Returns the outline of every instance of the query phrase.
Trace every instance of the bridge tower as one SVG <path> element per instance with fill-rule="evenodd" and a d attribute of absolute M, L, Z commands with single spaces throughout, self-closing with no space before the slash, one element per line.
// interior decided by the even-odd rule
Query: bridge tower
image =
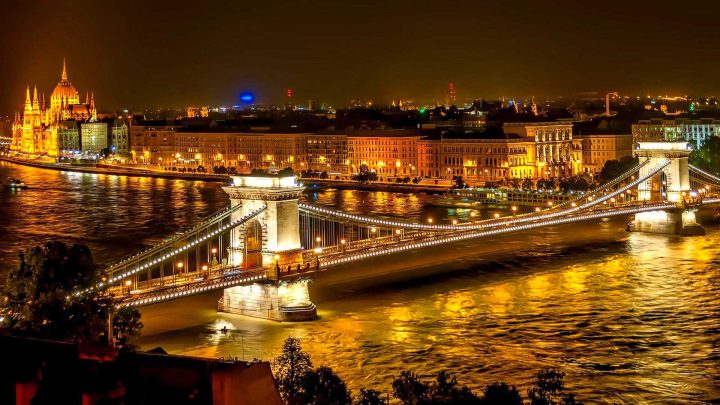
<path fill-rule="evenodd" d="M 268 173 L 245 176 L 232 176 L 233 184 L 222 189 L 230 195 L 231 207 L 241 206 L 232 215 L 233 222 L 259 211 L 253 219 L 232 230 L 228 250 L 228 265 L 245 269 L 263 268 L 266 272 L 268 281 L 248 286 L 239 286 L 226 289 L 219 303 L 220 311 L 282 321 L 304 320 L 316 318 L 316 307 L 309 299 L 308 280 L 280 281 L 280 272 L 300 269 L 303 265 L 303 259 L 300 232 L 298 199 L 305 188 L 296 184 L 296 178 L 292 175 L 286 176 Z"/>
<path fill-rule="evenodd" d="M 683 200 L 684 194 L 690 194 L 690 183 L 688 158 L 691 150 L 687 142 L 639 142 L 639 147 L 635 150 L 640 160 L 650 160 L 649 164 L 642 167 L 638 173 L 639 177 L 645 177 L 654 168 L 666 160 L 670 160 L 670 164 L 664 168 L 659 174 L 638 185 L 638 199 L 650 201 L 662 201 L 679 202 Z"/>
<path fill-rule="evenodd" d="M 669 160 L 669 164 L 658 173 L 638 185 L 638 200 L 653 202 L 665 201 L 675 203 L 677 208 L 640 213 L 636 214 L 635 219 L 628 227 L 628 231 L 685 235 L 705 235 L 704 228 L 695 221 L 695 209 L 690 202 L 693 193 L 690 186 L 689 165 L 688 159 L 692 149 L 686 141 L 673 141 L 640 141 L 636 150 L 638 156 L 641 160 L 650 160 L 650 162 L 641 168 L 638 174 L 640 178 L 646 177 L 655 168 Z"/>

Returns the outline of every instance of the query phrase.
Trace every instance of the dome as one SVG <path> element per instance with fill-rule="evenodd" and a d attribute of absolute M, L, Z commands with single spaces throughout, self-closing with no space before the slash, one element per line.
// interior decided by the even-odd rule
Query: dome
<path fill-rule="evenodd" d="M 61 78 L 61 80 L 54 89 L 51 95 L 51 107 L 56 108 L 60 106 L 63 101 L 68 104 L 76 104 L 80 103 L 78 91 L 74 87 L 69 81 L 68 79 L 65 62 L 63 60 L 63 68 Z"/>
<path fill-rule="evenodd" d="M 62 80 L 64 81 L 59 82 L 55 88 L 52 93 L 51 98 L 77 99 L 79 97 L 77 91 L 71 83 L 66 80 Z"/>

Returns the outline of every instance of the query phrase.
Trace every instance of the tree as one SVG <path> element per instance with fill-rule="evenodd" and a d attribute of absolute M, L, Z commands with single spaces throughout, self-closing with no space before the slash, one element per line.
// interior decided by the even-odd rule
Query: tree
<path fill-rule="evenodd" d="M 320 367 L 315 370 L 307 371 L 303 379 L 302 390 L 302 404 L 331 405 L 348 405 L 352 403 L 352 398 L 344 382 L 329 367 Z"/>
<path fill-rule="evenodd" d="M 538 191 L 555 191 L 557 184 L 555 179 L 553 178 L 550 178 L 546 179 L 539 179 L 536 184 Z"/>
<path fill-rule="evenodd" d="M 284 341 L 281 353 L 273 362 L 274 373 L 280 393 L 285 403 L 290 404 L 301 404 L 304 385 L 304 380 L 309 372 L 313 372 L 312 363 L 308 354 L 302 350 L 299 340 L 295 338 L 289 337 Z"/>
<path fill-rule="evenodd" d="M 287 167 L 283 169 L 278 171 L 278 175 L 282 177 L 290 176 L 295 175 L 295 174 L 294 170 L 290 167 Z"/>
<path fill-rule="evenodd" d="M 587 191 L 590 187 L 590 181 L 584 176 L 575 176 L 575 181 L 573 185 L 573 190 L 576 191 Z"/>
<path fill-rule="evenodd" d="M 96 286 L 102 279 L 101 269 L 94 263 L 90 250 L 85 245 L 74 245 L 68 248 L 63 242 L 48 242 L 42 247 L 37 246 L 28 249 L 20 255 L 20 263 L 17 269 L 10 271 L 3 292 L 5 301 L 3 326 L 16 334 L 27 336 L 96 345 L 108 344 L 107 324 L 114 302 L 112 295 L 94 289 L 78 296 L 73 295 L 77 291 Z M 114 332 L 123 334 L 123 340 L 138 335 L 142 325 L 139 320 L 140 314 L 133 308 L 113 313 Z"/>
<path fill-rule="evenodd" d="M 517 189 L 521 188 L 520 187 L 521 181 L 519 178 L 515 177 L 514 177 L 510 179 L 509 182 L 512 188 Z"/>
<path fill-rule="evenodd" d="M 138 337 L 143 326 L 140 320 L 140 312 L 133 308 L 125 307 L 120 309 L 114 314 L 113 331 L 114 336 L 116 336 L 121 346 L 128 346 L 128 342 Z"/>
<path fill-rule="evenodd" d="M 453 188 L 457 188 L 460 189 L 465 188 L 465 184 L 464 180 L 462 176 L 453 176 L 452 180 Z"/>
<path fill-rule="evenodd" d="M 412 179 L 412 183 L 416 185 L 420 183 L 421 179 L 417 177 L 416 177 Z"/>
<path fill-rule="evenodd" d="M 393 396 L 398 399 L 404 404 L 414 405 L 426 403 L 429 389 L 429 386 L 420 380 L 417 375 L 410 371 L 402 371 L 399 377 L 395 378 L 392 383 Z"/>
<path fill-rule="evenodd" d="M 321 172 L 319 177 L 322 179 L 326 179 L 330 176 L 329 175 L 327 171 L 322 171 L 324 172 Z"/>
<path fill-rule="evenodd" d="M 534 185 L 532 180 L 528 177 L 526 177 L 522 182 L 521 186 L 523 190 L 532 190 Z"/>
<path fill-rule="evenodd" d="M 689 160 L 690 164 L 716 174 L 720 173 L 720 137 L 713 136 L 705 140 L 699 148 L 694 148 L 690 155 Z"/>
<path fill-rule="evenodd" d="M 361 388 L 359 395 L 355 402 L 356 405 L 386 405 L 389 403 L 384 399 L 382 397 L 382 395 L 379 391 L 371 389 L 365 389 Z"/>
<path fill-rule="evenodd" d="M 459 386 L 455 377 L 445 371 L 441 371 L 437 376 L 435 381 L 430 387 L 429 399 L 431 404 L 477 404 L 481 400 L 468 388 L 463 386 Z"/>
<path fill-rule="evenodd" d="M 488 385 L 484 388 L 483 395 L 480 403 L 484 405 L 494 405 L 498 404 L 509 405 L 523 405 L 523 400 L 522 396 L 518 391 L 515 386 L 509 385 L 503 382 L 495 382 Z"/>
<path fill-rule="evenodd" d="M 558 182 L 558 186 L 560 190 L 564 193 L 566 193 L 571 189 L 572 179 L 570 178 L 562 177 Z"/>
<path fill-rule="evenodd" d="M 639 159 L 635 157 L 630 156 L 626 156 L 618 160 L 610 160 L 606 161 L 601 171 L 599 176 L 603 184 L 608 182 L 618 177 L 627 171 L 633 168 L 639 163 Z"/>
<path fill-rule="evenodd" d="M 579 403 L 575 399 L 573 394 L 566 394 L 564 391 L 564 373 L 554 368 L 549 368 L 539 371 L 536 377 L 535 387 L 529 389 L 527 393 L 530 401 L 530 405 L 575 405 Z"/>

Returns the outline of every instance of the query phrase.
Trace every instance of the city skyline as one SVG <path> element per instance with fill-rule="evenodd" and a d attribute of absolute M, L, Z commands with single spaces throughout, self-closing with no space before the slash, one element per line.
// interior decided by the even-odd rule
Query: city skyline
<path fill-rule="evenodd" d="M 63 58 L 67 58 L 69 70 L 102 98 L 98 101 L 108 110 L 197 105 L 233 105 L 243 90 L 254 91 L 258 104 L 285 104 L 286 89 L 291 88 L 297 105 L 310 99 L 343 105 L 351 99 L 385 101 L 400 98 L 443 102 L 450 82 L 455 84 L 458 103 L 473 97 L 521 94 L 541 97 L 573 94 L 586 91 L 617 91 L 628 94 L 684 94 L 708 96 L 719 92 L 713 76 L 720 66 L 706 50 L 716 48 L 720 41 L 711 31 L 714 2 L 698 8 L 674 10 L 671 24 L 664 9 L 646 3 L 623 5 L 622 13 L 614 12 L 621 3 L 612 1 L 590 8 L 565 1 L 548 5 L 522 1 L 511 8 L 497 4 L 456 4 L 452 9 L 421 2 L 396 2 L 380 5 L 342 5 L 317 2 L 193 7 L 188 3 L 100 6 L 94 4 L 46 5 L 31 8 L 22 4 L 10 4 L 7 15 L 17 16 L 0 24 L 3 37 L 12 39 L 3 48 L 5 62 L 0 70 L 0 88 L 6 89 L 0 108 L 6 116 L 20 109 L 26 85 L 52 88 Z M 83 27 L 81 40 L 74 34 L 76 27 Z M 133 11 L 144 15 L 133 18 Z"/>

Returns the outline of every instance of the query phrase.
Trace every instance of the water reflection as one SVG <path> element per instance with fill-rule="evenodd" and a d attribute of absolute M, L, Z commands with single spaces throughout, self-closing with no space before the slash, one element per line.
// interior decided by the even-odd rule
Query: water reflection
<path fill-rule="evenodd" d="M 496 379 L 510 381 L 525 389 L 540 368 L 557 365 L 567 372 L 568 385 L 589 403 L 688 403 L 720 399 L 720 230 L 711 227 L 706 237 L 685 238 L 624 233 L 616 222 L 539 231 L 524 237 L 483 241 L 484 245 L 504 244 L 510 252 L 492 259 L 483 256 L 454 262 L 465 271 L 416 282 L 316 295 L 321 320 L 305 323 L 282 324 L 208 312 L 206 325 L 142 338 L 144 348 L 162 346 L 170 352 L 209 357 L 273 358 L 287 336 L 299 337 L 315 363 L 332 366 L 353 388 L 372 387 L 387 391 L 391 377 L 408 368 L 427 376 L 446 368 L 456 373 L 461 381 L 475 388 Z M 15 193 L 0 191 L 0 251 L 11 259 L 19 248 L 54 237 L 89 244 L 101 262 L 136 250 L 144 238 L 167 235 L 228 204 L 219 184 L 54 172 L 0 164 L 0 178 L 20 177 L 34 188 Z M 319 191 L 305 196 L 308 200 L 360 214 L 375 213 L 419 219 L 433 217 L 439 221 L 469 216 L 469 210 L 449 210 L 425 206 L 427 196 L 349 191 Z M 621 241 L 617 243 L 589 243 L 600 235 Z M 478 217 L 491 217 L 495 210 L 477 212 Z"/>

